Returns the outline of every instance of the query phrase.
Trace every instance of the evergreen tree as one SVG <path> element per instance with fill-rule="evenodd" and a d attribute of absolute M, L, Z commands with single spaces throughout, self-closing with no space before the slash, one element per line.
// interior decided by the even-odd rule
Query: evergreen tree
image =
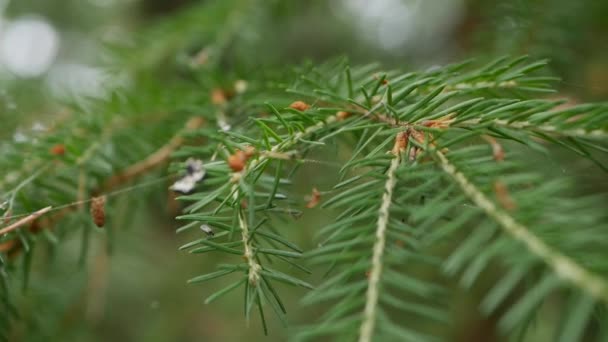
<path fill-rule="evenodd" d="M 7 79 L 3 81 L 18 107 L 0 113 L 0 218 L 0 340 L 99 340 L 236 340 L 260 331 L 262 340 L 413 341 L 442 340 L 607 341 L 608 265 L 608 218 L 606 190 L 608 119 L 603 63 L 606 6 L 594 1 L 569 2 L 517 1 L 496 5 L 474 0 L 445 9 L 439 2 L 380 1 L 376 3 L 239 0 L 176 1 L 176 8 L 151 1 L 133 9 L 143 16 L 132 32 L 103 41 L 102 67 L 112 81 L 94 94 L 48 97 L 40 80 Z M 384 29 L 398 28 L 394 13 L 410 13 L 407 40 L 376 28 L 364 10 L 378 9 L 385 3 Z M 23 2 L 8 8 L 15 17 L 32 3 Z M 125 13 L 127 5 L 118 3 L 104 14 Z M 425 27 L 428 17 L 446 21 L 442 26 Z M 428 43 L 430 47 L 399 55 L 408 48 Z M 63 18 L 55 8 L 47 9 L 50 17 Z M 463 16 L 451 18 L 456 8 Z"/>

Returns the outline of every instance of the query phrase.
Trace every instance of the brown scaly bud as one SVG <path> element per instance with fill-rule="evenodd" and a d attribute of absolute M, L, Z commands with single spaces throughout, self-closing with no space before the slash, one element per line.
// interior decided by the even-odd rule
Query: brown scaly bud
<path fill-rule="evenodd" d="M 306 208 L 313 208 L 317 206 L 320 201 L 321 197 L 321 193 L 319 192 L 317 188 L 313 188 L 312 191 L 312 195 L 309 201 L 306 206 Z"/>
<path fill-rule="evenodd" d="M 410 131 L 409 132 L 414 139 L 421 144 L 424 145 L 426 141 L 426 137 L 425 137 L 424 133 L 414 129 L 410 129 Z"/>
<path fill-rule="evenodd" d="M 63 156 L 65 153 L 65 146 L 62 144 L 57 144 L 53 146 L 49 150 L 51 154 L 55 156 Z"/>
<path fill-rule="evenodd" d="M 230 156 L 227 161 L 228 165 L 234 172 L 238 172 L 242 171 L 245 167 L 247 162 L 256 152 L 255 148 L 251 146 L 247 146 L 244 150 L 236 150 L 234 154 Z"/>
<path fill-rule="evenodd" d="M 227 161 L 228 165 L 234 172 L 238 172 L 242 171 L 245 167 L 246 163 L 246 159 L 247 159 L 245 154 L 243 151 L 237 150 L 233 155 L 229 156 Z"/>
<path fill-rule="evenodd" d="M 394 155 L 398 155 L 402 152 L 406 150 L 408 145 L 409 139 L 409 132 L 405 131 L 397 134 L 392 152 Z"/>
<path fill-rule="evenodd" d="M 336 118 L 341 121 L 346 119 L 351 116 L 351 113 L 344 111 L 340 111 L 336 113 Z"/>
<path fill-rule="evenodd" d="M 299 111 L 306 111 L 306 110 L 311 107 L 306 103 L 302 101 L 296 101 L 289 105 L 290 108 L 295 109 Z"/>
<path fill-rule="evenodd" d="M 92 198 L 90 209 L 92 219 L 96 226 L 102 228 L 105 224 L 105 207 L 106 197 L 102 195 L 102 196 Z"/>
<path fill-rule="evenodd" d="M 216 88 L 212 90 L 211 95 L 211 100 L 212 104 L 217 105 L 222 105 L 226 103 L 227 101 L 227 95 L 223 90 L 219 88 Z"/>

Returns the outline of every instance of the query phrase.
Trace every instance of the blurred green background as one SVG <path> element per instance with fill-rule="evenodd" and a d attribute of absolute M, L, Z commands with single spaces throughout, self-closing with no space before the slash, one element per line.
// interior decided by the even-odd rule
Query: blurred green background
<path fill-rule="evenodd" d="M 482 59 L 509 54 L 551 59 L 551 72 L 562 78 L 558 95 L 574 102 L 608 99 L 608 1 L 524 0 L 502 1 L 463 0 L 383 0 L 299 1 L 270 1 L 269 10 L 261 14 L 255 11 L 245 13 L 246 26 L 240 28 L 224 59 L 227 72 L 284 65 L 305 60 L 322 61 L 335 56 L 347 55 L 355 63 L 380 62 L 387 66 L 405 69 L 426 68 L 474 57 Z M 112 233 L 112 251 L 107 255 L 106 233 L 96 231 L 85 268 L 77 263 L 81 239 L 77 235 L 59 246 L 60 250 L 37 251 L 29 288 L 18 295 L 23 318 L 12 337 L 16 341 L 196 341 L 285 340 L 288 331 L 271 318 L 270 336 L 264 337 L 256 318 L 246 327 L 240 295 L 230 295 L 211 305 L 203 305 L 204 298 L 231 281 L 222 279 L 202 286 L 186 285 L 185 280 L 209 270 L 216 260 L 213 254 L 193 256 L 177 251 L 178 247 L 202 232 L 176 236 L 175 203 L 166 192 L 167 185 L 122 196 L 113 203 L 108 225 Z M 205 1 L 184 0 L 0 0 L 0 141 L 18 141 L 37 129 L 38 122 L 48 122 L 61 114 L 63 101 L 85 101 L 91 98 L 105 98 L 114 87 L 128 87 L 132 83 L 131 64 L 113 51 L 115 45 L 143 48 L 138 43 L 138 33 Z M 456 341 L 498 341 L 491 318 L 481 318 L 475 311 L 475 294 L 464 294 L 451 310 L 457 321 L 445 335 Z M 312 187 L 326 188 L 335 182 L 336 168 L 330 164 L 306 164 L 295 183 L 303 204 Z M 313 208 L 286 234 L 306 248 L 313 247 L 316 228 L 329 222 L 330 214 Z M 319 313 L 297 305 L 303 290 L 284 287 L 279 290 L 285 299 L 290 321 L 296 325 L 313 320 Z M 530 341 L 545 341 L 543 324 L 552 324 L 550 304 Z M 337 160 L 342 158 L 339 147 L 316 159 Z M 603 178 L 588 174 L 594 185 L 607 186 Z M 157 69 L 162 69 L 166 62 L 161 60 Z M 306 280 L 316 283 L 317 275 Z"/>

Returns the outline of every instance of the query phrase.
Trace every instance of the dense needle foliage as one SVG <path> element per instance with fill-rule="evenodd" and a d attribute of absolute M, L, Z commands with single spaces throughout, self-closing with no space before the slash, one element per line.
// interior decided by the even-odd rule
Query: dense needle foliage
<path fill-rule="evenodd" d="M 266 20 L 283 15 L 288 5 L 257 1 L 215 1 L 195 4 L 140 32 L 134 47 L 111 46 L 116 69 L 129 75 L 130 83 L 112 90 L 108 97 L 70 101 L 44 130 L 19 141 L 0 142 L 0 340 L 17 338 L 12 327 L 24 320 L 15 294 L 29 287 L 30 277 L 63 252 L 64 241 L 79 235 L 77 259 L 86 268 L 91 242 L 103 238 L 110 259 L 114 242 L 126 233 L 116 227 L 136 225 L 135 212 L 154 212 L 155 201 L 147 207 L 132 199 L 120 201 L 129 192 L 140 198 L 175 196 L 182 206 L 172 213 L 180 224 L 176 231 L 188 240 L 175 253 L 190 254 L 183 262 L 206 258 L 207 271 L 182 282 L 207 284 L 199 289 L 212 307 L 228 296 L 242 300 L 243 314 L 272 335 L 269 324 L 278 319 L 293 340 L 426 341 L 449 339 L 458 316 L 453 310 L 463 291 L 478 294 L 478 309 L 504 338 L 524 339 L 531 334 L 539 314 L 553 306 L 551 338 L 559 341 L 608 340 L 606 305 L 608 301 L 608 215 L 606 194 L 585 183 L 583 168 L 603 180 L 608 169 L 608 103 L 572 103 L 555 93 L 561 82 L 545 70 L 550 61 L 528 56 L 481 58 L 424 69 L 352 63 L 345 56 L 320 62 L 302 62 L 292 66 L 257 67 L 242 56 L 256 52 L 256 40 L 240 32 L 258 27 L 263 33 Z M 106 204 L 103 228 L 94 227 L 89 211 L 92 197 L 105 196 Z M 203 174 L 188 191 L 166 190 L 178 180 L 193 176 L 193 161 L 201 161 Z M 302 187 L 309 165 L 330 165 L 322 180 L 310 179 Z M 298 225 L 310 214 L 332 217 L 326 226 Z M 287 313 L 301 310 L 318 313 L 295 324 Z M 560 173 L 542 163 L 569 163 L 574 172 Z M 42 264 L 33 258 L 39 249 L 49 256 Z M 283 299 L 288 291 L 295 291 L 298 301 Z M 248 329 L 235 322 L 232 329 Z M 280 51 L 268 58 L 280 58 Z"/>

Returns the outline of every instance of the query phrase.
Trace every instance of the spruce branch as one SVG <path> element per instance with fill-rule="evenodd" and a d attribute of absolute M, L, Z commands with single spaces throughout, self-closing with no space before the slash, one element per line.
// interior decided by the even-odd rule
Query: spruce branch
<path fill-rule="evenodd" d="M 538 218 L 547 209 L 536 198 L 543 196 L 543 191 L 556 191 L 555 182 L 535 191 L 520 191 L 530 186 L 530 175 L 521 169 L 515 169 L 511 160 L 501 163 L 494 162 L 504 160 L 505 150 L 498 140 L 513 140 L 527 144 L 538 136 L 552 143 L 561 135 L 572 135 L 572 149 L 591 159 L 584 147 L 605 151 L 602 145 L 589 142 L 582 132 L 591 133 L 599 142 L 607 121 L 599 114 L 606 110 L 604 105 L 589 105 L 556 110 L 557 101 L 505 97 L 495 92 L 490 98 L 470 97 L 485 90 L 505 91 L 508 97 L 512 91 L 546 92 L 549 79 L 528 77 L 528 72 L 541 66 L 544 62 L 509 70 L 523 59 L 503 65 L 496 64 L 481 71 L 470 71 L 467 76 L 453 76 L 446 66 L 445 73 L 423 74 L 374 78 L 378 83 L 367 81 L 362 87 L 363 97 L 352 100 L 353 90 L 358 86 L 349 84 L 341 88 L 335 86 L 311 91 L 300 89 L 289 91 L 301 95 L 307 94 L 325 108 L 349 113 L 344 124 L 322 139 L 338 137 L 338 133 L 352 132 L 356 139 L 353 156 L 341 170 L 342 180 L 336 187 L 346 189 L 323 204 L 329 208 L 347 206 L 334 223 L 322 229 L 321 233 L 328 236 L 318 249 L 308 253 L 315 263 L 327 263 L 337 276 L 331 278 L 304 299 L 308 303 L 337 299 L 336 308 L 328 310 L 327 319 L 299 335 L 304 339 L 319 335 L 346 333 L 352 325 L 367 324 L 371 318 L 366 315 L 360 323 L 356 313 L 362 303 L 354 293 L 368 287 L 360 281 L 352 264 L 363 258 L 376 256 L 377 238 L 373 248 L 366 249 L 365 244 L 372 235 L 363 228 L 372 213 L 369 209 L 374 205 L 374 181 L 363 181 L 374 174 L 373 168 L 385 166 L 390 170 L 390 160 L 378 153 L 390 142 L 384 137 L 399 131 L 406 131 L 410 145 L 409 158 L 413 165 L 412 176 L 397 174 L 400 184 L 408 190 L 397 193 L 394 204 L 409 214 L 407 236 L 428 248 L 434 245 L 474 219 L 479 226 L 465 242 L 457 244 L 454 252 L 444 263 L 443 270 L 451 276 L 463 269 L 461 284 L 467 288 L 471 287 L 492 260 L 527 239 L 517 228 L 526 226 L 514 220 L 514 213 L 530 220 Z M 551 271 L 541 286 L 505 315 L 500 324 L 501 328 L 509 331 L 524 324 L 523 317 L 533 312 L 556 283 L 550 279 L 554 275 L 595 298 L 605 302 L 606 289 L 602 278 L 584 267 L 582 251 L 562 242 L 553 247 L 524 228 L 532 237 L 527 258 L 519 264 L 509 265 L 515 269 L 530 269 L 529 261 L 538 258 L 549 264 Z M 427 152 L 460 156 L 465 164 L 475 165 L 472 174 L 486 181 L 490 176 L 496 198 L 509 213 L 497 207 L 487 196 L 483 198 L 493 205 L 492 210 L 503 214 L 513 220 L 504 238 L 493 238 L 495 221 L 502 227 L 502 221 L 483 219 L 484 207 L 479 205 L 479 211 L 467 205 L 468 193 L 459 193 L 460 183 L 453 181 L 446 188 L 444 182 L 446 170 L 421 166 L 427 164 Z M 415 340 L 424 339 L 406 326 L 387 323 L 390 319 L 376 304 L 373 317 L 375 324 L 382 326 L 362 336 L 398 336 Z M 383 282 L 399 287 L 401 291 L 411 290 L 410 285 L 399 286 L 398 276 L 392 269 L 382 273 Z M 480 139 L 490 142 L 492 154 L 478 155 L 479 145 L 464 147 L 462 143 Z M 376 302 L 394 306 L 384 284 Z M 538 228 L 557 235 L 552 229 L 553 218 L 547 217 Z M 500 288 L 501 297 L 492 294 L 492 303 L 500 303 L 513 287 Z M 386 230 L 387 236 L 397 237 L 400 224 L 392 217 L 390 221 L 394 228 Z M 343 181 L 346 171 L 364 168 L 362 174 Z M 381 259 L 383 269 L 394 265 L 395 259 Z M 403 308 L 414 308 L 416 303 L 406 300 L 398 305 Z M 404 251 L 396 253 L 386 244 L 385 255 L 393 257 Z M 384 79 L 388 85 L 384 95 L 377 95 Z M 336 89 L 349 90 L 350 98 L 346 99 Z M 322 87 L 324 83 L 321 76 L 312 87 Z M 433 310 L 427 307 L 417 313 L 423 316 Z M 354 83 L 353 78 L 347 71 L 347 83 Z M 415 200 L 418 195 L 424 204 L 425 197 L 428 203 L 421 205 Z M 568 258 L 566 250 L 581 259 Z M 468 78 L 487 81 L 461 81 Z M 420 256 L 420 250 L 416 248 L 414 254 Z"/>
<path fill-rule="evenodd" d="M 367 289 L 362 323 L 360 327 L 360 331 L 359 342 L 368 342 L 372 340 L 375 322 L 377 318 L 377 310 L 380 287 L 379 287 L 383 264 L 382 258 L 383 258 L 386 241 L 389 218 L 390 208 L 394 190 L 397 182 L 395 174 L 400 164 L 401 159 L 400 155 L 405 150 L 405 146 L 399 148 L 399 145 L 402 133 L 398 133 L 396 139 L 396 149 L 391 153 L 393 154 L 390 165 L 387 171 L 387 178 L 384 189 L 381 205 L 379 210 L 375 236 L 376 240 L 373 247 L 373 253 L 371 263 L 371 269 L 369 275 L 369 280 Z"/>
<path fill-rule="evenodd" d="M 98 194 L 102 194 L 116 189 L 125 183 L 134 179 L 167 162 L 172 152 L 184 143 L 184 134 L 190 133 L 200 127 L 205 122 L 199 117 L 194 117 L 188 120 L 183 130 L 179 131 L 168 143 L 157 150 L 144 159 L 129 166 L 122 171 L 112 176 L 98 188 L 91 191 L 91 193 Z M 85 190 L 83 178 L 84 173 L 80 169 L 78 184 L 78 201 L 60 205 L 54 208 L 51 206 L 39 210 L 0 230 L 0 236 L 16 229 L 32 223 L 42 215 L 52 210 L 55 212 L 43 221 L 38 223 L 36 229 L 32 233 L 37 233 L 52 227 L 67 215 L 81 208 L 83 204 L 87 203 L 91 199 L 84 199 Z M 10 251 L 13 256 L 21 250 L 20 244 L 10 243 L 5 243 L 0 246 L 0 252 Z M 15 194 L 24 186 L 33 180 L 47 168 L 43 168 L 29 177 L 18 185 L 11 193 Z M 10 221 L 15 215 L 11 214 L 3 217 L 3 221 Z M 6 210 L 7 215 L 12 211 Z"/>
<path fill-rule="evenodd" d="M 238 183 L 241 179 L 245 179 L 257 165 L 265 163 L 270 159 L 284 159 L 283 153 L 301 140 L 337 120 L 337 114 L 336 114 L 307 128 L 303 131 L 299 132 L 277 144 L 273 146 L 267 151 L 263 151 L 259 153 L 259 157 L 250 161 L 243 170 L 234 174 L 231 181 L 235 183 L 232 187 L 233 199 L 238 211 L 238 223 L 240 228 L 244 250 L 244 256 L 249 266 L 248 277 L 250 285 L 255 286 L 259 283 L 260 273 L 264 268 L 256 261 L 254 249 L 252 245 L 253 241 L 251 238 L 247 221 L 243 216 L 242 210 L 239 201 L 241 197 Z"/>
<path fill-rule="evenodd" d="M 411 73 L 381 72 L 375 67 L 350 68 L 345 61 L 299 70 L 296 82 L 287 92 L 283 92 L 283 75 L 274 75 L 270 83 L 247 80 L 252 87 L 244 94 L 221 90 L 211 71 L 220 70 L 221 56 L 233 42 L 238 30 L 235 26 L 248 17 L 231 15 L 234 4 L 213 0 L 198 9 L 220 9 L 222 16 L 204 15 L 209 21 L 230 18 L 227 30 L 207 30 L 203 35 L 210 40 L 187 71 L 211 85 L 212 98 L 201 97 L 199 83 L 169 93 L 172 101 L 162 117 L 174 115 L 170 129 L 157 122 L 150 128 L 161 133 L 134 138 L 132 120 L 116 131 L 114 114 L 109 114 L 88 127 L 85 120 L 74 122 L 77 130 L 94 136 L 93 143 L 72 143 L 77 158 L 64 160 L 52 171 L 65 172 L 65 177 L 34 177 L 31 183 L 54 186 L 48 193 L 84 203 L 90 182 L 93 194 L 107 192 L 166 163 L 172 157 L 197 159 L 204 171 L 192 190 L 178 199 L 192 202 L 177 219 L 191 220 L 177 232 L 199 226 L 199 238 L 179 248 L 193 254 L 213 252 L 240 259 L 233 264 L 217 264 L 217 271 L 192 278 L 189 282 L 197 283 L 240 273 L 236 282 L 208 296 L 208 303 L 244 285 L 246 318 L 256 306 L 266 331 L 264 308 L 271 307 L 283 321 L 286 308 L 272 284 L 276 282 L 312 289 L 311 284 L 275 269 L 270 263 L 280 261 L 306 272 L 311 272 L 295 262 L 305 252 L 283 235 L 273 219 L 301 215 L 294 204 L 305 206 L 283 191 L 307 153 L 332 145 L 353 151 L 340 170 L 340 182 L 328 191 L 313 191 L 316 197 L 307 207 L 343 208 L 333 223 L 319 230 L 324 242 L 308 253 L 313 265 L 328 264 L 327 279 L 303 298 L 308 303 L 335 301 L 324 317 L 307 332 L 308 337 L 327 334 L 367 341 L 376 339 L 431 340 L 430 330 L 394 321 L 394 312 L 402 312 L 437 325 L 446 323 L 446 290 L 434 276 L 434 272 L 453 277 L 462 271 L 460 285 L 470 289 L 491 262 L 523 243 L 526 252 L 503 264 L 518 273 L 489 294 L 483 311 L 493 311 L 525 276 L 534 276 L 530 265 L 540 259 L 549 266 L 540 282 L 523 290 L 522 300 L 505 314 L 501 328 L 526 328 L 521 319 L 532 312 L 562 278 L 580 293 L 607 303 L 608 287 L 600 275 L 605 265 L 586 260 L 584 247 L 593 237 L 587 232 L 566 243 L 569 233 L 552 229 L 555 222 L 572 220 L 553 214 L 538 200 L 559 188 L 548 180 L 535 189 L 528 184 L 538 176 L 509 160 L 499 164 L 509 146 L 498 141 L 512 140 L 531 145 L 540 136 L 553 143 L 565 143 L 591 159 L 586 147 L 607 151 L 601 142 L 606 136 L 605 105 L 556 109 L 557 101 L 524 99 L 530 95 L 551 91 L 548 78 L 531 77 L 531 73 L 546 62 L 524 64 L 524 58 L 505 58 L 481 68 L 466 69 L 464 64 Z M 203 127 L 201 118 L 190 120 L 185 129 L 179 131 L 187 117 L 176 116 L 183 107 L 194 112 L 214 112 L 204 117 L 221 128 Z M 199 25 L 194 21 L 183 24 L 188 35 L 179 35 L 177 46 L 187 45 Z M 162 43 L 156 56 L 153 48 L 145 50 L 154 58 L 172 54 L 172 45 Z M 73 209 L 69 207 L 39 222 L 45 228 Z M 184 147 L 183 133 L 203 138 L 204 144 Z M 436 250 L 448 239 L 453 250 L 447 258 Z M 300 100 L 279 111 L 269 101 L 287 105 L 296 93 Z M 465 239 L 451 239 L 468 226 L 474 227 Z M 13 233 L 0 241 L 17 243 L 17 228 L 10 227 Z M 583 207 L 588 199 L 571 199 L 572 207 Z M 594 301 L 580 303 L 581 311 L 591 311 Z M 253 116 L 261 107 L 270 109 L 271 115 Z M 415 264 L 421 264 L 432 276 L 418 274 Z M 11 161 L 5 165 L 17 169 L 25 164 Z M 584 224 L 596 222 L 597 214 L 585 218 Z M 112 167 L 101 172 L 97 166 L 109 163 Z M 184 163 L 174 163 L 170 170 L 182 169 Z M 590 318 L 577 316 L 576 321 L 586 323 Z M 36 233 L 23 230 L 26 240 Z M 117 109 L 105 103 L 107 113 Z M 186 11 L 179 18 L 193 19 Z M 152 142 L 167 142 L 160 148 Z M 506 234 L 494 236 L 501 228 Z M 147 120 L 141 113 L 134 118 Z"/>
<path fill-rule="evenodd" d="M 17 167 L 12 168 L 9 172 L 0 179 L 0 190 L 4 190 L 8 186 L 12 184 L 17 180 L 26 178 L 38 169 L 48 167 L 48 161 L 39 158 L 35 158 L 30 160 L 25 160 Z M 72 112 L 65 110 L 58 112 L 55 120 L 51 123 L 46 131 L 41 134 L 41 138 L 49 138 L 52 134 L 54 132 L 64 127 L 72 117 Z"/>
<path fill-rule="evenodd" d="M 130 166 L 108 179 L 101 188 L 101 191 L 105 191 L 116 188 L 116 187 L 145 173 L 167 162 L 174 151 L 184 144 L 184 134 L 190 133 L 199 128 L 204 124 L 204 120 L 200 117 L 196 116 L 189 119 L 186 123 L 184 129 L 180 131 L 173 137 L 169 141 L 169 142 L 154 152 L 144 159 Z"/>
<path fill-rule="evenodd" d="M 511 237 L 525 245 L 529 251 L 541 259 L 552 268 L 556 275 L 572 284 L 593 297 L 608 304 L 608 285 L 603 278 L 587 270 L 566 256 L 553 249 L 532 233 L 530 229 L 517 222 L 514 218 L 504 211 L 499 208 L 488 198 L 461 172 L 451 163 L 444 154 L 436 150 L 432 150 L 432 153 L 436 158 L 441 168 L 452 178 L 456 181 L 464 193 L 478 206 L 483 209 L 486 214 L 497 222 Z"/>

